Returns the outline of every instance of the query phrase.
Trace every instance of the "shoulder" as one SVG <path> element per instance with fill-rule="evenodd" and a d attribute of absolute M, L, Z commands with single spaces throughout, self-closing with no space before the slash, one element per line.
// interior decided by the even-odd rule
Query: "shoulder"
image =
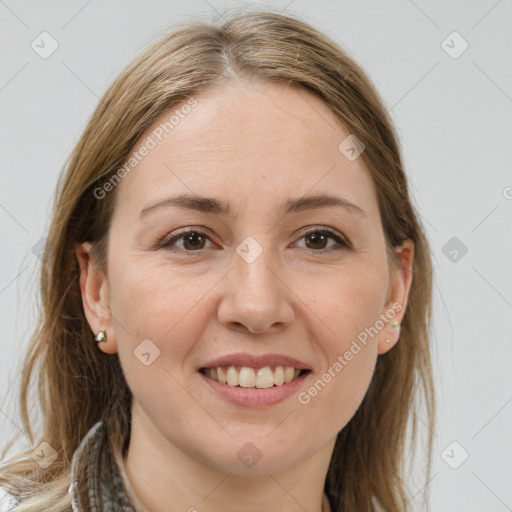
<path fill-rule="evenodd" d="M 6 491 L 4 488 L 0 487 L 0 512 L 10 512 L 14 507 L 20 503 L 20 501 Z"/>

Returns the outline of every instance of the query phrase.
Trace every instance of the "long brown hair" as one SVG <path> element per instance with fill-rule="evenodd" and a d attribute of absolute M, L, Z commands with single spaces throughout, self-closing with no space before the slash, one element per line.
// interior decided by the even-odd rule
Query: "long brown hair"
<path fill-rule="evenodd" d="M 98 350 L 84 315 L 79 286 L 79 268 L 74 250 L 76 242 L 92 241 L 97 257 L 105 264 L 105 248 L 116 195 L 114 190 L 99 201 L 94 191 L 106 184 L 125 162 L 137 140 L 155 120 L 201 92 L 211 84 L 243 78 L 294 84 L 316 95 L 365 146 L 362 156 L 376 187 L 384 234 L 390 248 L 407 238 L 413 240 L 415 248 L 413 279 L 399 343 L 389 352 L 378 357 L 372 382 L 357 412 L 338 436 L 327 476 L 325 488 L 334 511 L 357 512 L 381 510 L 395 512 L 407 510 L 407 489 L 403 479 L 408 431 L 414 440 L 418 433 L 413 407 L 421 396 L 426 410 L 423 417 L 431 432 L 434 424 L 434 396 L 428 334 L 431 317 L 432 269 L 428 242 L 412 204 L 395 130 L 379 96 L 363 70 L 337 44 L 303 21 L 268 11 L 233 12 L 219 25 L 196 21 L 183 24 L 154 43 L 120 74 L 104 95 L 67 162 L 56 195 L 48 238 L 51 243 L 44 254 L 40 287 L 42 305 L 39 324 L 31 340 L 22 371 L 20 397 L 22 423 L 34 447 L 10 460 L 0 471 L 0 484 L 23 500 L 16 510 L 65 510 L 71 501 L 67 494 L 71 456 L 86 433 L 100 419 L 110 418 L 109 438 L 115 451 L 124 449 L 129 438 L 131 396 L 117 354 L 108 355 Z M 37 376 L 37 397 L 43 421 L 41 432 L 34 436 L 31 426 L 29 395 L 33 376 Z M 58 458 L 44 470 L 30 456 L 31 451 L 44 440 L 57 452 Z M 432 433 L 428 433 L 426 475 L 430 476 Z"/>

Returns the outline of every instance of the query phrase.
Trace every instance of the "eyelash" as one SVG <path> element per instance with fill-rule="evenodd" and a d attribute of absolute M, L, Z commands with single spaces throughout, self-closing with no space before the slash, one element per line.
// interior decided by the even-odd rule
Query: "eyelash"
<path fill-rule="evenodd" d="M 326 235 L 338 243 L 338 247 L 333 247 L 322 250 L 308 249 L 315 254 L 323 254 L 335 250 L 341 250 L 339 249 L 347 250 L 351 249 L 351 245 L 335 232 L 330 229 L 313 227 L 314 228 L 309 228 L 302 232 L 300 240 L 306 236 L 315 233 Z M 200 235 L 211 241 L 210 237 L 200 230 L 191 228 L 165 238 L 158 244 L 158 248 L 164 248 L 173 252 L 182 251 L 188 254 L 193 255 L 202 251 L 204 249 L 194 250 L 189 250 L 173 247 L 172 246 L 173 243 L 181 239 L 188 234 L 193 233 Z"/>

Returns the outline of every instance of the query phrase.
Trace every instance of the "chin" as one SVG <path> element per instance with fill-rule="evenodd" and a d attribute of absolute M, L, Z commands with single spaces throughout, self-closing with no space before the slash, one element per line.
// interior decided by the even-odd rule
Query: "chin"
<path fill-rule="evenodd" d="M 237 434 L 236 438 L 217 440 L 212 439 L 206 453 L 196 453 L 197 457 L 204 461 L 209 465 L 227 472 L 240 475 L 254 475 L 280 472 L 300 463 L 308 458 L 320 448 L 313 441 L 309 442 L 304 436 L 293 439 L 288 436 L 288 443 L 283 442 L 282 436 L 272 439 L 273 433 L 269 435 L 270 429 L 266 429 L 262 432 L 261 424 L 256 428 L 247 428 Z M 308 447 L 307 453 L 304 447 Z"/>

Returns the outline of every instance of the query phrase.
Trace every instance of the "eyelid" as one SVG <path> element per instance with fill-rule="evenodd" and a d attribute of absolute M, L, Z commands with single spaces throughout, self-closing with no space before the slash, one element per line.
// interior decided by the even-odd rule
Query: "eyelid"
<path fill-rule="evenodd" d="M 201 235 L 207 238 L 211 241 L 210 231 L 206 228 L 202 226 L 188 226 L 188 227 L 179 229 L 163 237 L 157 244 L 157 248 L 166 248 L 170 250 L 176 249 L 182 252 L 194 253 L 200 251 L 184 251 L 178 248 L 171 247 L 171 242 L 179 240 L 182 237 L 190 233 L 196 233 Z"/>
<path fill-rule="evenodd" d="M 301 238 L 306 235 L 313 233 L 319 232 L 328 234 L 332 236 L 337 242 L 346 246 L 350 247 L 351 245 L 344 235 L 343 235 L 336 230 L 332 228 L 325 226 L 308 226 L 304 230 L 300 232 Z"/>
<path fill-rule="evenodd" d="M 346 237 L 334 229 L 326 226 L 313 225 L 305 228 L 300 232 L 300 236 L 297 241 L 312 233 L 319 233 L 326 234 L 329 238 L 334 239 L 337 245 L 336 246 L 321 250 L 317 250 L 304 248 L 313 255 L 321 255 L 339 250 L 353 250 L 353 247 Z"/>
<path fill-rule="evenodd" d="M 322 233 L 327 235 L 331 238 L 335 240 L 338 246 L 322 250 L 307 249 L 312 253 L 321 254 L 337 249 L 352 249 L 351 243 L 341 234 L 338 231 L 326 226 L 318 225 L 304 227 L 298 234 L 299 236 L 297 241 L 312 233 Z M 200 249 L 196 251 L 188 251 L 173 247 L 171 243 L 178 240 L 189 233 L 195 233 L 203 236 L 213 243 L 209 234 L 209 230 L 202 226 L 190 226 L 178 230 L 164 237 L 158 244 L 158 248 L 165 248 L 172 251 L 184 252 L 190 254 L 199 253 L 205 249 Z"/>

